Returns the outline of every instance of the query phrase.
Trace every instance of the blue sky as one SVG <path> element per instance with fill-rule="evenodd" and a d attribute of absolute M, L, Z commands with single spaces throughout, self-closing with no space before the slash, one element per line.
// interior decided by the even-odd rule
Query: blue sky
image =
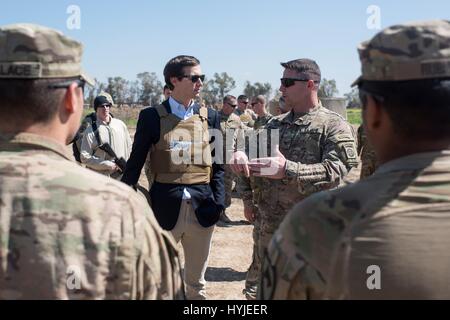
<path fill-rule="evenodd" d="M 120 76 L 133 81 L 137 73 L 146 71 L 155 72 L 163 80 L 162 71 L 166 62 L 178 54 L 192 54 L 201 60 L 203 71 L 209 78 L 216 72 L 226 72 L 236 80 L 238 86 L 230 93 L 240 95 L 245 80 L 271 83 L 273 88 L 277 90 L 283 69 L 278 62 L 305 57 L 316 59 L 322 70 L 322 77 L 329 79 L 336 79 L 340 96 L 350 90 L 350 84 L 358 76 L 360 67 L 356 48 L 359 43 L 372 37 L 379 30 L 369 29 L 366 23 L 370 16 L 366 11 L 371 4 L 380 7 L 381 27 L 408 21 L 431 19 L 450 19 L 450 0 L 433 0 L 420 2 L 384 0 L 354 1 L 246 0 L 213 1 L 201 0 L 184 1 L 178 0 L 168 1 L 120 0 L 116 1 L 96 0 L 87 1 L 83 0 L 47 0 L 33 1 L 16 0 L 2 2 L 0 14 L 0 25 L 21 22 L 37 23 L 56 28 L 85 44 L 84 67 L 91 76 L 105 82 L 108 76 Z M 69 5 L 78 5 L 81 10 L 81 30 L 68 30 L 65 24 L 70 15 L 66 12 Z"/>

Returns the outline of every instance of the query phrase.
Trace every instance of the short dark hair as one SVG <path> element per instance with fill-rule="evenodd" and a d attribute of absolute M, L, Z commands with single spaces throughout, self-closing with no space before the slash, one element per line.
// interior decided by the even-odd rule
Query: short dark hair
<path fill-rule="evenodd" d="M 373 99 L 385 109 L 394 124 L 396 132 L 403 137 L 414 140 L 450 138 L 450 78 L 447 79 L 427 79 L 403 81 L 363 81 L 359 87 L 361 100 L 364 108 L 367 103 L 367 95 L 371 95 Z"/>
<path fill-rule="evenodd" d="M 240 95 L 238 98 L 238 100 L 242 101 L 243 100 L 248 100 L 248 97 L 245 95 Z"/>
<path fill-rule="evenodd" d="M 321 82 L 321 73 L 320 69 L 318 65 L 315 61 L 310 59 L 303 58 L 301 59 L 292 60 L 287 62 L 281 63 L 281 66 L 287 69 L 295 70 L 297 72 L 303 75 L 307 79 L 319 83 Z"/>
<path fill-rule="evenodd" d="M 223 104 L 228 103 L 232 100 L 235 100 L 236 98 L 235 96 L 231 95 L 226 95 L 223 99 Z"/>
<path fill-rule="evenodd" d="M 165 86 L 164 84 L 163 91 L 163 92 L 167 90 L 172 90 L 168 87 L 167 83 Z"/>
<path fill-rule="evenodd" d="M 56 114 L 60 105 L 63 101 L 65 94 L 65 89 L 50 89 L 49 86 L 56 83 L 65 82 L 72 79 L 0 79 L 0 121 L 12 123 L 25 123 L 29 124 L 42 123 L 48 123 Z"/>
<path fill-rule="evenodd" d="M 259 95 L 253 98 L 253 99 L 257 101 L 259 103 L 261 103 L 265 105 L 266 103 L 266 99 L 263 95 Z"/>
<path fill-rule="evenodd" d="M 200 61 L 196 58 L 192 56 L 181 55 L 171 59 L 166 65 L 163 72 L 166 84 L 170 90 L 173 90 L 174 88 L 173 84 L 170 82 L 170 78 L 175 77 L 179 77 L 183 76 L 183 67 L 191 67 L 195 66 L 200 65 Z"/>

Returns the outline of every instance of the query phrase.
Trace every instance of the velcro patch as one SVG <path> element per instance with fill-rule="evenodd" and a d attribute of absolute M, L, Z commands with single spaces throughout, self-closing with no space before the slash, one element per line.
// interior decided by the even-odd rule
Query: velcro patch
<path fill-rule="evenodd" d="M 26 78 L 31 79 L 42 78 L 42 64 L 39 62 L 0 62 L 0 78 L 15 78 L 19 79 Z"/>
<path fill-rule="evenodd" d="M 344 147 L 345 153 L 348 159 L 355 159 L 357 156 L 356 150 L 354 149 L 353 145 L 345 144 Z"/>

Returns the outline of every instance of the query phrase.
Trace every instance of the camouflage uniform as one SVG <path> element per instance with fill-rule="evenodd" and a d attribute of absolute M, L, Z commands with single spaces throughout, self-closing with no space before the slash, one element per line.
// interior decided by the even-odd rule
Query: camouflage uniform
<path fill-rule="evenodd" d="M 254 129 L 257 130 L 261 128 L 267 124 L 273 116 L 271 114 L 267 113 L 264 116 L 260 117 L 257 118 L 254 124 Z"/>
<path fill-rule="evenodd" d="M 249 128 L 253 128 L 257 116 L 256 115 L 254 112 L 248 109 L 242 111 L 238 108 L 236 108 L 236 109 L 234 112 L 235 115 L 239 116 L 239 117 L 241 121 L 245 126 Z"/>
<path fill-rule="evenodd" d="M 375 152 L 373 148 L 370 144 L 367 138 L 366 134 L 362 124 L 358 129 L 358 153 L 360 157 L 361 161 L 361 168 L 360 179 L 364 179 L 374 173 L 379 164 L 377 163 Z"/>
<path fill-rule="evenodd" d="M 317 194 L 300 203 L 291 211 L 274 236 L 264 263 L 260 298 L 271 299 L 449 299 L 450 238 L 448 232 L 450 225 L 450 149 L 432 152 L 416 153 L 394 159 L 381 165 L 374 174 L 365 179 L 341 189 Z M 362 74 L 357 83 L 367 80 L 378 81 L 396 81 L 450 77 L 450 21 L 437 20 L 393 26 L 382 31 L 371 40 L 360 47 Z M 378 281 L 370 275 L 379 277 L 380 290 L 369 290 Z"/>
<path fill-rule="evenodd" d="M 247 299 L 256 299 L 257 284 L 258 284 L 261 267 L 261 259 L 259 253 L 260 251 L 258 247 L 261 222 L 261 217 L 257 205 L 260 193 L 261 178 L 253 177 L 246 178 L 245 176 L 238 176 L 237 190 L 243 201 L 245 207 L 251 207 L 255 215 L 255 220 L 253 223 L 254 226 L 252 234 L 253 240 L 253 245 L 252 262 L 248 269 L 246 279 L 244 292 L 246 295 Z M 273 116 L 269 114 L 264 115 L 266 116 L 259 117 L 255 122 L 254 128 L 256 135 L 258 130 L 264 127 Z"/>
<path fill-rule="evenodd" d="M 318 106 L 308 113 L 294 119 L 294 112 L 290 112 L 273 118 L 266 126 L 267 129 L 279 129 L 280 137 L 279 151 L 287 158 L 286 169 L 286 176 L 283 180 L 261 179 L 261 193 L 258 203 L 258 207 L 262 217 L 259 248 L 261 257 L 273 234 L 289 210 L 298 202 L 316 192 L 337 187 L 347 173 L 349 169 L 357 165 L 357 158 L 355 140 L 349 124 L 339 115 L 321 106 Z"/>
<path fill-rule="evenodd" d="M 23 133 L 13 137 L 1 136 L 0 167 L 0 196 L 2 203 L 0 261 L 0 299 L 170 299 L 182 297 L 180 269 L 176 248 L 171 236 L 161 230 L 146 202 L 134 191 L 125 185 L 83 168 L 71 161 L 64 147 L 41 136 Z M 79 290 L 75 286 L 79 279 Z"/>
<path fill-rule="evenodd" d="M 233 142 L 235 139 L 239 129 L 242 129 L 242 125 L 241 121 L 238 116 L 233 113 L 229 115 L 225 115 L 222 111 L 219 111 L 220 119 L 220 123 L 221 129 L 223 136 L 223 151 L 224 161 L 226 160 L 225 157 L 231 153 L 227 152 L 226 137 L 226 130 L 234 130 L 235 137 L 233 138 Z M 233 183 L 236 177 L 234 173 L 230 169 L 229 165 L 225 165 L 225 174 L 224 178 L 225 190 L 225 208 L 228 208 L 231 204 L 231 195 L 232 191 Z"/>
<path fill-rule="evenodd" d="M 144 198 L 127 186 L 84 168 L 72 161 L 67 147 L 49 137 L 23 132 L 0 135 L 0 299 L 171 299 L 184 297 L 176 248 L 171 237 L 161 230 Z M 0 28 L 0 79 L 81 78 L 90 83 L 89 78 L 81 74 L 82 45 L 49 28 L 28 24 L 19 24 Z"/>

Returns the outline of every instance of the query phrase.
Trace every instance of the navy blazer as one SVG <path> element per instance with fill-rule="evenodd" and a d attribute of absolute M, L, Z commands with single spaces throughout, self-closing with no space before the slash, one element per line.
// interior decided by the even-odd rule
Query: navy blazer
<path fill-rule="evenodd" d="M 178 219 L 184 188 L 188 190 L 191 195 L 191 200 L 197 218 L 200 224 L 204 227 L 209 227 L 217 223 L 224 208 L 225 191 L 224 186 L 224 169 L 223 164 L 218 164 L 214 162 L 212 166 L 212 177 L 209 184 L 200 184 L 188 185 L 170 184 L 154 182 L 150 191 L 152 206 L 155 216 L 162 228 L 168 230 L 172 230 L 175 226 Z M 150 108 L 145 109 L 140 112 L 133 144 L 132 151 L 122 178 L 122 181 L 127 184 L 133 186 L 137 184 L 148 153 L 152 145 L 158 143 L 160 136 L 160 118 L 155 108 Z M 220 117 L 217 111 L 208 108 L 208 127 L 220 130 Z M 168 113 L 171 113 L 170 105 L 168 100 L 162 102 Z M 197 104 L 194 108 L 194 113 L 198 115 L 200 107 Z M 212 156 L 214 157 L 214 148 L 212 148 Z M 213 136 L 211 142 L 215 141 Z"/>

